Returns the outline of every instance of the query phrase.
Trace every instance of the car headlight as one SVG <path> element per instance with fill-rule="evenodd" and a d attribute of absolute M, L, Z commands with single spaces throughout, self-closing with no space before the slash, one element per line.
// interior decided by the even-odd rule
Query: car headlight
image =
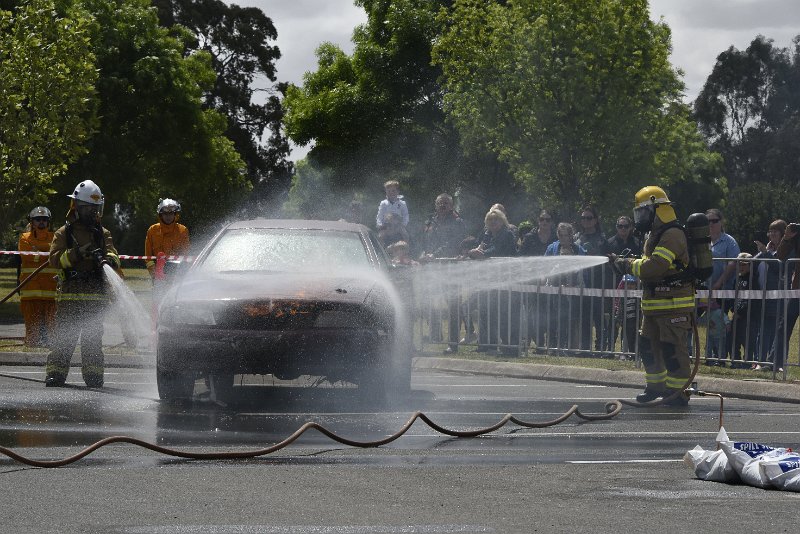
<path fill-rule="evenodd" d="M 164 324 L 187 325 L 214 325 L 216 324 L 212 310 L 206 307 L 198 306 L 189 306 L 173 305 L 162 307 L 160 311 L 160 322 Z"/>

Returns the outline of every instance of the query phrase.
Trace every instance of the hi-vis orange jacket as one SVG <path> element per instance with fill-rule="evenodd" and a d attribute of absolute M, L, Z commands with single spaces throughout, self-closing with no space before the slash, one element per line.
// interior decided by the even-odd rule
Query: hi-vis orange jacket
<path fill-rule="evenodd" d="M 47 267 L 38 272 L 20 291 L 20 300 L 54 300 L 56 295 L 56 277 L 59 269 Z M 18 245 L 18 251 L 49 252 L 54 233 L 48 230 L 38 230 L 34 229 L 21 234 Z M 45 262 L 49 261 L 47 256 L 31 255 L 21 255 L 21 270 L 20 282 L 26 278 Z"/>
<path fill-rule="evenodd" d="M 153 225 L 148 229 L 145 242 L 145 250 L 144 254 L 148 256 L 157 256 L 159 252 L 169 255 L 187 255 L 189 251 L 189 235 L 187 227 L 176 222 L 166 225 L 160 222 Z M 155 260 L 148 260 L 146 263 L 147 268 L 152 276 L 155 266 Z"/>

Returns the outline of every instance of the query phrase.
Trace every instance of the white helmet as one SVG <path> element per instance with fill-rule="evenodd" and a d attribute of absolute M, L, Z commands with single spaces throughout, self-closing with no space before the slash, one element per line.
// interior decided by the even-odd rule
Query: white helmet
<path fill-rule="evenodd" d="M 45 217 L 49 219 L 52 218 L 50 210 L 46 207 L 42 206 L 38 206 L 32 210 L 29 214 L 29 219 Z"/>
<path fill-rule="evenodd" d="M 75 200 L 102 206 L 104 203 L 104 197 L 99 187 L 92 180 L 86 180 L 79 183 L 72 194 L 67 196 Z"/>
<path fill-rule="evenodd" d="M 163 198 L 165 199 L 160 199 L 157 210 L 157 213 L 160 214 L 166 212 L 172 212 L 177 213 L 181 211 L 181 207 L 179 203 L 175 200 L 168 198 Z"/>

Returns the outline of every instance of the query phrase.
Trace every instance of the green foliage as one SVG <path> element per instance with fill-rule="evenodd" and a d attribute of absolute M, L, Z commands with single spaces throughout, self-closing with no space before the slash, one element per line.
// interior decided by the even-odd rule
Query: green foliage
<path fill-rule="evenodd" d="M 798 184 L 797 169 L 800 162 L 800 142 L 797 134 L 800 130 L 800 36 L 796 37 L 794 50 L 775 47 L 770 39 L 758 35 L 743 52 L 732 47 L 720 54 L 715 65 L 694 105 L 694 111 L 703 133 L 713 149 L 724 157 L 724 171 L 731 188 L 755 182 Z"/>
<path fill-rule="evenodd" d="M 205 105 L 222 113 L 227 117 L 226 136 L 231 140 L 247 166 L 247 178 L 255 188 L 249 204 L 264 207 L 289 190 L 293 164 L 287 159 L 290 151 L 289 144 L 281 129 L 283 111 L 280 96 L 284 84 L 257 90 L 253 85 L 258 76 L 276 82 L 275 62 L 281 56 L 278 47 L 269 44 L 278 37 L 273 23 L 260 9 L 253 7 L 242 7 L 217 0 L 153 0 L 159 11 L 159 18 L 164 26 L 172 28 L 177 24 L 189 29 L 196 38 L 189 45 L 191 50 L 202 50 L 210 55 L 216 79 L 204 95 Z M 268 95 L 264 103 L 255 103 L 254 98 L 258 90 Z M 265 132 L 269 132 L 265 143 Z"/>
<path fill-rule="evenodd" d="M 667 26 L 650 21 L 646 0 L 585 2 L 581 0 L 486 2 L 479 0 L 457 0 L 452 10 L 440 16 L 446 28 L 434 49 L 434 62 L 443 68 L 446 112 L 463 137 L 465 148 L 478 147 L 491 151 L 510 166 L 515 178 L 550 204 L 570 213 L 587 201 L 604 206 L 606 211 L 629 209 L 630 199 L 639 187 L 653 183 L 666 184 L 694 181 L 700 169 L 714 182 L 716 162 L 699 140 L 680 99 L 683 86 L 669 62 L 670 32 Z"/>
<path fill-rule="evenodd" d="M 0 11 L 0 200 L 0 231 L 5 232 L 35 205 L 43 202 L 51 191 L 53 179 L 65 172 L 67 165 L 85 152 L 84 143 L 94 125 L 93 104 L 94 84 L 97 77 L 88 29 L 91 18 L 77 6 L 57 13 L 53 0 L 30 0 L 11 7 L 13 11 Z"/>
<path fill-rule="evenodd" d="M 800 194 L 796 187 L 783 184 L 770 184 L 762 182 L 755 182 L 732 189 L 728 196 L 727 206 L 724 211 L 726 222 L 725 231 L 737 239 L 741 249 L 756 254 L 756 249 L 753 242 L 756 237 L 764 243 L 768 242 L 766 233 L 770 223 L 780 218 L 787 222 L 797 222 L 798 205 L 800 205 Z"/>
<path fill-rule="evenodd" d="M 298 162 L 287 201 L 283 204 L 283 212 L 286 217 L 325 220 L 335 220 L 344 216 L 348 204 L 341 198 L 336 197 L 330 187 L 330 178 L 325 171 L 320 170 L 307 160 Z"/>
<path fill-rule="evenodd" d="M 525 204 L 526 199 L 515 192 L 507 167 L 486 151 L 478 149 L 466 156 L 461 148 L 459 135 L 445 120 L 440 82 L 441 69 L 431 63 L 431 48 L 442 32 L 436 13 L 450 2 L 427 0 L 361 0 L 357 2 L 367 12 L 367 23 L 357 28 L 353 34 L 354 52 L 350 57 L 332 43 L 323 43 L 317 50 L 318 66 L 315 72 L 305 73 L 303 87 L 289 86 L 284 104 L 286 109 L 285 125 L 287 133 L 294 142 L 303 145 L 315 143 L 307 158 L 329 176 L 331 192 L 346 206 L 354 192 L 364 194 L 368 213 L 373 199 L 375 208 L 383 195 L 382 184 L 388 179 L 398 179 L 409 204 L 413 228 L 420 227 L 432 210 L 434 197 L 442 192 L 478 199 L 477 211 L 461 213 L 480 222 L 489 205 L 496 202 Z"/>
<path fill-rule="evenodd" d="M 227 126 L 226 118 L 218 112 L 203 108 L 203 94 L 213 86 L 216 78 L 209 53 L 183 54 L 195 36 L 179 26 L 170 31 L 159 26 L 156 14 L 147 0 L 79 0 L 93 17 L 91 37 L 100 76 L 97 82 L 99 124 L 96 133 L 88 143 L 88 153 L 71 166 L 67 175 L 58 182 L 53 203 L 57 213 L 66 208 L 63 194 L 84 178 L 94 179 L 102 188 L 107 200 L 107 214 L 125 214 L 106 223 L 115 231 L 115 239 L 136 251 L 142 246 L 144 230 L 154 220 L 158 198 L 168 196 L 182 201 L 184 221 L 200 230 L 232 211 L 250 191 L 241 159 L 224 133 Z"/>

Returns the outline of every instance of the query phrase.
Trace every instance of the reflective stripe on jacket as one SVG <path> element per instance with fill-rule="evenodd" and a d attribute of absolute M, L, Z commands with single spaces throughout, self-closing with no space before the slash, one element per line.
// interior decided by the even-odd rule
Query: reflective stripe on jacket
<path fill-rule="evenodd" d="M 183 225 L 176 222 L 167 225 L 160 222 L 151 226 L 148 230 L 146 235 L 144 256 L 157 256 L 160 251 L 168 256 L 173 255 L 187 255 L 189 251 L 189 233 L 187 228 Z M 147 269 L 152 273 L 155 263 L 153 259 L 146 262 Z"/>
<path fill-rule="evenodd" d="M 657 218 L 657 223 L 646 242 L 642 258 L 633 260 L 630 265 L 631 274 L 640 278 L 643 284 L 642 310 L 645 315 L 668 314 L 678 310 L 685 311 L 694 307 L 694 288 L 690 282 L 669 284 L 664 280 L 680 272 L 679 264 L 688 265 L 689 259 L 686 237 L 682 229 L 674 227 L 669 228 L 661 233 L 657 243 L 654 238 L 659 234 L 658 228 L 664 224 Z"/>
<path fill-rule="evenodd" d="M 51 300 L 55 298 L 56 292 L 56 282 L 55 277 L 58 273 L 58 269 L 47 267 L 40 271 L 20 289 L 20 300 Z M 52 231 L 32 229 L 31 231 L 21 234 L 18 244 L 18 250 L 25 252 L 49 252 L 54 235 Z M 31 255 L 21 255 L 20 282 L 24 280 L 39 267 L 48 260 L 47 256 Z"/>

